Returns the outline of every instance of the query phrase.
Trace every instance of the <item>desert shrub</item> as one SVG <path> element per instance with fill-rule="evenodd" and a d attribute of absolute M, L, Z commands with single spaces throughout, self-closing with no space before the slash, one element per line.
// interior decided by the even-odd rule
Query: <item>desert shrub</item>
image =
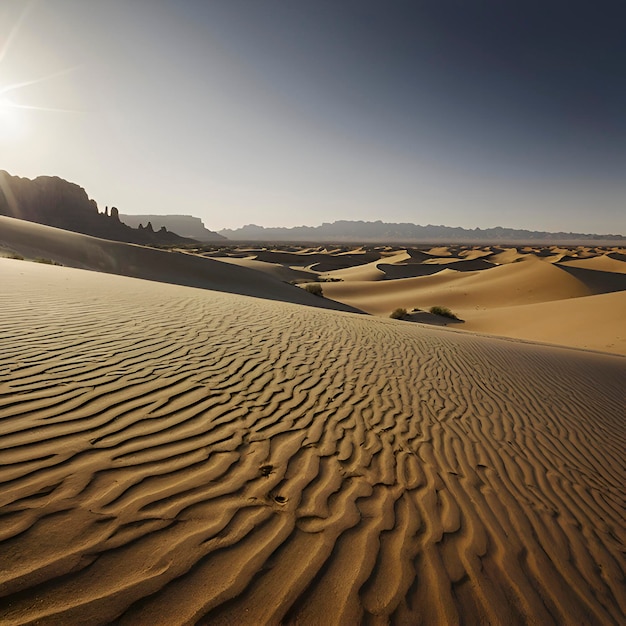
<path fill-rule="evenodd" d="M 40 263 L 59 266 L 62 265 L 51 259 L 39 257 L 35 259 L 35 262 Z"/>
<path fill-rule="evenodd" d="M 318 283 L 307 283 L 304 287 L 305 290 L 310 293 L 319 297 L 323 297 L 323 291 L 321 285 Z"/>
<path fill-rule="evenodd" d="M 404 308 L 399 307 L 394 310 L 390 315 L 391 320 L 392 319 L 404 319 L 407 315 L 407 310 Z"/>
<path fill-rule="evenodd" d="M 440 306 L 434 306 L 429 309 L 430 313 L 441 316 L 456 320 L 459 319 L 448 307 Z"/>
<path fill-rule="evenodd" d="M 21 255 L 16 253 L 12 253 L 8 255 L 7 258 L 17 260 L 24 260 L 24 257 Z"/>

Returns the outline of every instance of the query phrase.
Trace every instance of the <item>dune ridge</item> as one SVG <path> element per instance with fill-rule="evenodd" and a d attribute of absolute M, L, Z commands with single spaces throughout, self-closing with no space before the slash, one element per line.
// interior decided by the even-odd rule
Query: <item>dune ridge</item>
<path fill-rule="evenodd" d="M 8 217 L 0 216 L 0 249 L 18 253 L 30 259 L 40 257 L 70 267 L 192 287 L 237 293 L 260 298 L 293 302 L 310 306 L 350 311 L 356 311 L 351 306 L 314 296 L 285 283 L 276 276 L 208 258 L 176 251 L 169 251 L 102 239 Z"/>
<path fill-rule="evenodd" d="M 500 335 L 537 342 L 565 345 L 582 349 L 603 351 L 626 356 L 626 294 L 619 292 L 593 295 L 573 299 L 569 301 L 565 312 L 562 301 L 546 302 L 478 311 L 474 312 L 472 320 L 463 324 L 464 330 L 495 335 Z"/>
<path fill-rule="evenodd" d="M 620 624 L 626 611 L 623 509 L 625 493 L 624 358 L 507 341 L 225 293 L 2 259 L 0 338 L 0 623 L 180 624 L 187 623 L 367 623 L 458 624 L 463 623 Z"/>
<path fill-rule="evenodd" d="M 373 282 L 369 284 L 353 282 L 329 284 L 325 291 L 329 296 L 374 314 L 383 314 L 412 301 L 418 306 L 442 304 L 463 309 L 469 299 L 472 307 L 488 305 L 492 308 L 588 296 L 593 293 L 583 282 L 572 276 L 566 270 L 530 257 L 521 262 L 497 266 L 487 269 L 457 272 L 448 267 L 429 276 L 420 276 Z"/>

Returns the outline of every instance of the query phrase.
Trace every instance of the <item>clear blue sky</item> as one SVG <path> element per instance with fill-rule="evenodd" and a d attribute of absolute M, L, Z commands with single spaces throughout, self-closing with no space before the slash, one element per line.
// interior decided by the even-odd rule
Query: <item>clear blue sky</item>
<path fill-rule="evenodd" d="M 200 216 L 211 230 L 253 223 L 269 226 L 313 225 L 338 219 L 400 221 L 470 227 L 507 226 L 533 229 L 626 234 L 626 5 L 623 0 L 590 2 L 551 0 L 374 0 L 177 0 L 2 0 L 0 7 L 0 167 L 20 176 L 57 175 L 82 185 L 101 207 L 115 205 L 124 213 L 182 213 Z"/>

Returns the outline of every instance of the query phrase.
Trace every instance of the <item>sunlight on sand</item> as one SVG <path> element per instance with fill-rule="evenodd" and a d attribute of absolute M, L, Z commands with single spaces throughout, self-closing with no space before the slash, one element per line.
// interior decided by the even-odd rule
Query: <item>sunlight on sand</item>
<path fill-rule="evenodd" d="M 420 274 L 434 250 L 227 250 L 171 252 L 112 242 L 0 217 L 0 256 L 0 291 L 0 449 L 0 623 L 176 624 L 193 623 L 279 624 L 456 623 L 618 624 L 623 617 L 624 527 L 624 356 L 515 341 L 387 318 L 394 306 L 450 305 L 467 320 L 454 326 L 513 332 L 554 343 L 575 331 L 568 343 L 623 351 L 612 310 L 623 311 L 622 272 L 606 272 L 624 261 L 623 250 L 569 251 L 563 263 L 544 260 L 555 252 L 448 249 L 436 274 Z M 316 297 L 288 281 L 317 280 L 325 297 Z M 383 266 L 412 270 L 415 277 L 388 278 Z M 454 263 L 491 262 L 481 269 L 453 270 Z M 347 303 L 380 316 L 351 313 Z"/>

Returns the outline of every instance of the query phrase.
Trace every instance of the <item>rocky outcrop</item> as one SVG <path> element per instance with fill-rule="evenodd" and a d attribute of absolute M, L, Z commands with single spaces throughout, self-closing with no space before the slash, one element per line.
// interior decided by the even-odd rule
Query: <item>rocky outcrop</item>
<path fill-rule="evenodd" d="M 114 207 L 100 214 L 95 200 L 89 198 L 85 190 L 78 185 L 57 177 L 41 176 L 32 180 L 11 175 L 0 169 L 0 215 L 21 219 L 84 234 L 112 240 L 141 244 L 181 244 L 194 242 L 164 229 L 156 233 L 146 229 L 134 229 L 120 221 L 118 208 Z"/>
<path fill-rule="evenodd" d="M 124 223 L 134 228 L 151 223 L 153 227 L 158 228 L 164 227 L 170 231 L 185 237 L 191 238 L 202 242 L 217 241 L 225 241 L 225 237 L 206 228 L 204 224 L 200 218 L 189 215 L 136 215 L 120 214 L 120 220 Z"/>

